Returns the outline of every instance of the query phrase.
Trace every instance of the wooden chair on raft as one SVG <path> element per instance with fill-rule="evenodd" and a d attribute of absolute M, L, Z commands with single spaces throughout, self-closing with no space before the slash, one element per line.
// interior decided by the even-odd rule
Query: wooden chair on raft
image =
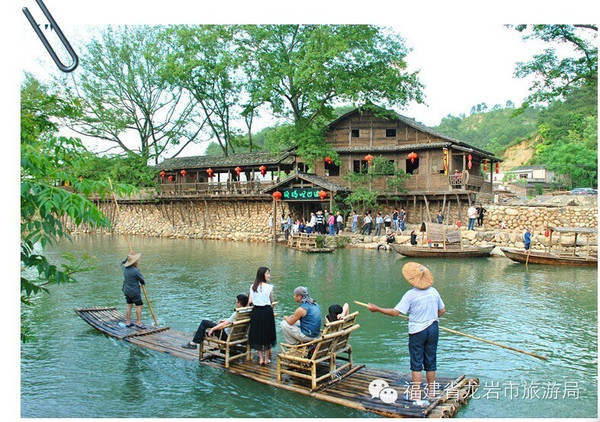
<path fill-rule="evenodd" d="M 224 358 L 225 362 L 225 367 L 229 368 L 230 362 L 242 358 L 251 359 L 251 351 L 248 338 L 248 331 L 250 324 L 250 314 L 252 310 L 252 306 L 241 308 L 236 308 L 236 313 L 233 323 L 229 326 L 230 330 L 227 339 L 223 340 L 217 337 L 209 336 L 205 336 L 202 342 L 199 346 L 199 359 L 202 360 L 215 356 Z"/>
<path fill-rule="evenodd" d="M 318 383 L 328 378 L 335 378 L 337 372 L 348 367 L 352 368 L 351 347 L 348 342 L 351 332 L 361 327 L 355 323 L 357 311 L 343 319 L 333 322 L 327 323 L 320 336 L 310 342 L 293 345 L 282 343 L 280 344 L 282 352 L 277 357 L 277 379 L 281 383 L 283 374 L 311 381 L 311 390 L 316 388 Z M 336 359 L 341 352 L 348 354 L 347 363 L 338 368 L 336 366 Z M 328 363 L 327 372 L 322 375 L 317 374 L 320 363 Z"/>
<path fill-rule="evenodd" d="M 248 360 L 252 359 L 252 354 L 248 337 L 248 332 L 250 325 L 250 316 L 253 306 L 237 308 L 233 323 L 229 326 L 230 330 L 227 339 L 222 340 L 218 337 L 205 336 L 202 343 L 199 346 L 199 359 L 204 360 L 211 357 L 220 357 L 224 359 L 225 368 L 229 368 L 230 362 L 244 357 Z M 276 306 L 278 302 L 272 302 L 272 307 Z"/>

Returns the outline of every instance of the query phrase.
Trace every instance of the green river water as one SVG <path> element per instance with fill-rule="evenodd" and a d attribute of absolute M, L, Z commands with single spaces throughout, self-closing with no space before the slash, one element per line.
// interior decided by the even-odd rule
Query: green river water
<path fill-rule="evenodd" d="M 72 311 L 74 307 L 114 306 L 125 312 L 120 265 L 128 249 L 122 236 L 79 236 L 50 252 L 57 260 L 61 251 L 94 255 L 96 270 L 79 275 L 79 283 L 51 287 L 51 294 L 35 298 L 35 306 L 23 308 L 22 315 L 35 333 L 35 341 L 21 346 L 21 416 L 26 417 L 171 417 L 377 417 L 272 387 L 193 362 L 134 346 L 99 334 Z M 456 416 L 470 418 L 565 417 L 596 418 L 598 414 L 597 269 L 525 265 L 500 258 L 464 260 L 421 260 L 432 272 L 447 309 L 440 325 L 549 357 L 547 362 L 440 330 L 437 374 L 444 377 L 477 376 L 482 384 L 476 396 Z M 297 285 L 306 285 L 324 310 L 332 303 L 351 302 L 351 310 L 359 310 L 360 329 L 351 335 L 355 363 L 409 373 L 406 321 L 358 309 L 352 299 L 393 308 L 408 288 L 399 271 L 408 259 L 391 252 L 357 249 L 341 249 L 329 254 L 307 254 L 273 244 L 148 238 L 131 238 L 135 251 L 143 253 L 139 264 L 147 282 L 147 290 L 160 324 L 192 334 L 201 319 L 220 319 L 231 314 L 233 297 L 247 292 L 259 266 L 270 267 L 280 316 L 291 314 L 296 307 L 291 292 Z M 145 305 L 144 320 L 148 326 L 153 322 Z M 278 341 L 284 340 L 279 330 Z"/>

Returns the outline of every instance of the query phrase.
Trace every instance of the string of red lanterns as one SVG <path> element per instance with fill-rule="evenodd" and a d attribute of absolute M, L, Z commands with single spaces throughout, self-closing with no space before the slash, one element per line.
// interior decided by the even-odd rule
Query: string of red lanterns
<path fill-rule="evenodd" d="M 468 169 L 470 170 L 472 167 L 472 156 L 470 153 L 467 158 L 468 158 Z"/>
<path fill-rule="evenodd" d="M 499 172 L 499 164 L 497 161 L 495 164 L 495 171 L 497 175 Z"/>

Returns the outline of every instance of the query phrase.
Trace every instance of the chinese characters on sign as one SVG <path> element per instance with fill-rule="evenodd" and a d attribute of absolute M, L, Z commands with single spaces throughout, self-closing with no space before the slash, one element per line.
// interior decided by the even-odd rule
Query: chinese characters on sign
<path fill-rule="evenodd" d="M 281 190 L 283 195 L 282 200 L 312 200 L 319 199 L 318 193 L 320 189 L 314 188 L 286 188 Z"/>

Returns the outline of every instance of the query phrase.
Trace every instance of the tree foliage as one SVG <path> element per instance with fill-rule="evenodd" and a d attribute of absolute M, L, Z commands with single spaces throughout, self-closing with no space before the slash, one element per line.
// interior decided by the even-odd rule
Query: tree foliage
<path fill-rule="evenodd" d="M 46 87 L 30 76 L 26 76 L 21 92 L 21 270 L 21 302 L 29 305 L 31 296 L 47 290 L 46 285 L 72 282 L 74 273 L 83 269 L 79 263 L 60 267 L 50 262 L 44 255 L 43 251 L 46 246 L 69 236 L 63 224 L 63 220 L 71 220 L 75 225 L 88 224 L 93 227 L 109 226 L 110 222 L 87 197 L 92 193 L 107 194 L 107 184 L 88 180 L 80 180 L 72 171 L 72 164 L 83 157 L 86 151 L 78 139 L 56 136 L 57 129 L 56 118 L 70 117 L 77 112 L 77 107 L 73 104 L 49 93 Z M 28 341 L 28 330 L 25 323 L 22 333 L 22 340 Z M 123 193 L 131 190 L 123 186 L 119 186 L 119 191 Z M 71 186 L 70 190 L 60 186 L 67 184 Z"/>
<path fill-rule="evenodd" d="M 105 29 L 84 48 L 81 63 L 82 69 L 73 76 L 63 76 L 57 81 L 66 88 L 72 102 L 80 105 L 81 113 L 68 120 L 69 127 L 78 133 L 101 140 L 106 152 L 116 149 L 118 153 L 134 153 L 158 163 L 161 156 L 168 151 L 176 157 L 189 143 L 199 142 L 203 121 L 196 111 L 194 101 L 179 87 L 169 86 L 162 76 L 163 62 L 163 53 L 168 47 L 160 36 L 161 27 L 137 26 L 109 27 Z M 132 139 L 138 139 L 132 147 Z"/>
<path fill-rule="evenodd" d="M 542 25 L 508 25 L 523 34 L 523 40 L 535 39 L 547 42 L 550 46 L 541 53 L 534 56 L 531 61 L 517 64 L 515 75 L 522 78 L 532 75 L 536 77 L 530 90 L 532 94 L 526 99 L 526 104 L 532 104 L 564 97 L 573 90 L 586 86 L 597 86 L 598 62 L 597 35 L 598 29 L 596 25 Z M 560 44 L 564 44 L 571 49 L 571 53 L 562 58 L 555 48 Z"/>

